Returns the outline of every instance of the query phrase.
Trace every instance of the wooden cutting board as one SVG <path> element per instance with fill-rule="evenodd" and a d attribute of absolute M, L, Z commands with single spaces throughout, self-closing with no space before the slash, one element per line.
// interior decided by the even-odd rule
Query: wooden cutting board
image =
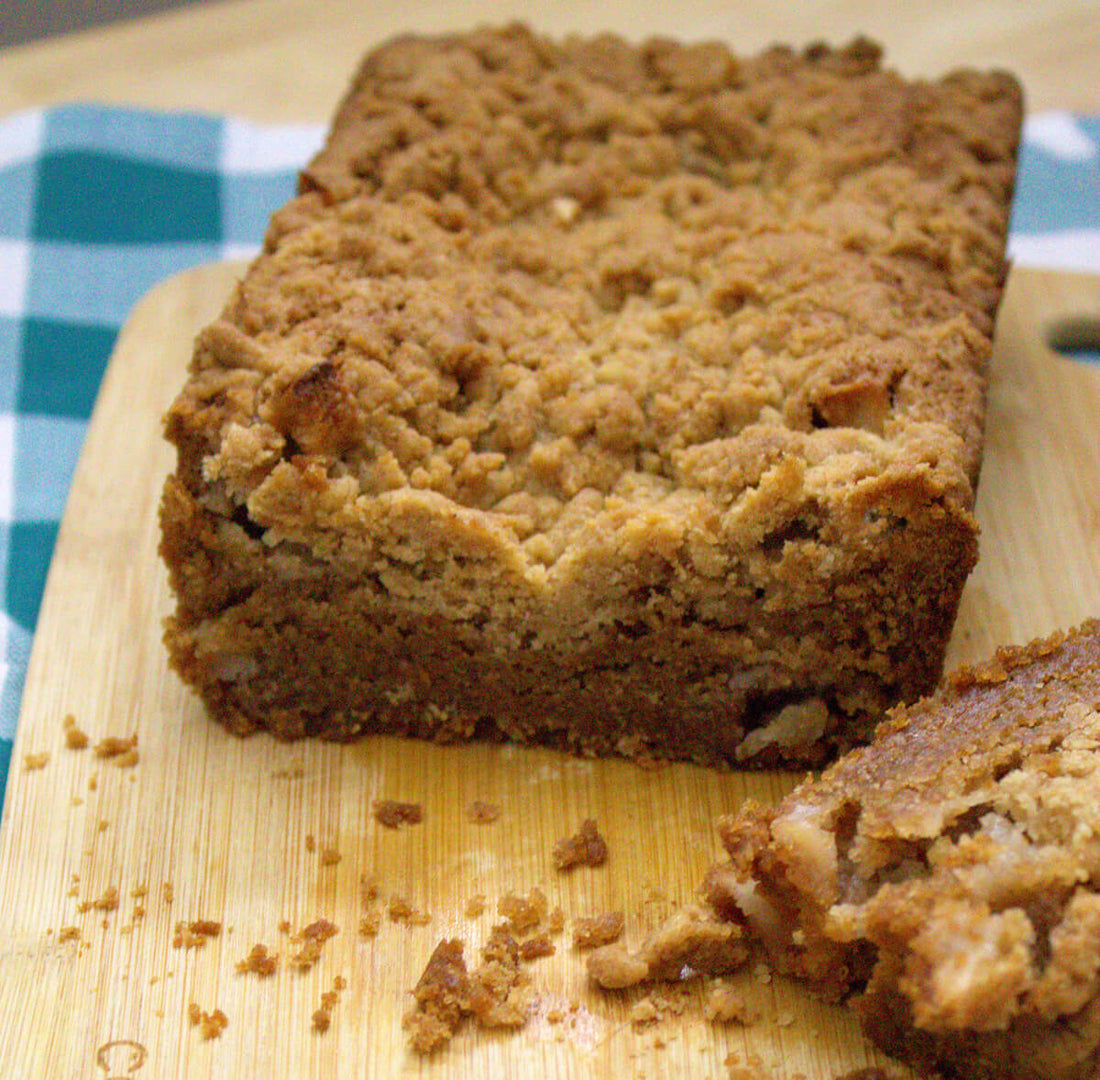
<path fill-rule="evenodd" d="M 657 1023 L 632 1025 L 629 1011 L 639 994 L 607 995 L 588 989 L 569 929 L 574 917 L 621 909 L 633 940 L 692 897 L 706 868 L 719 854 L 712 822 L 747 796 L 771 801 L 790 788 L 794 777 L 581 760 L 550 752 L 497 746 L 439 747 L 378 737 L 350 746 L 234 739 L 206 720 L 196 701 L 166 669 L 159 623 L 171 606 L 157 555 L 157 497 L 172 456 L 160 437 L 159 417 L 182 382 L 192 335 L 218 309 L 237 270 L 223 265 L 165 281 L 138 306 L 117 344 L 76 475 L 42 605 L 0 831 L 0 1038 L 6 1075 L 19 1078 L 302 1080 L 307 1077 L 730 1077 L 829 1080 L 862 1066 L 888 1066 L 891 1077 L 911 1075 L 866 1045 L 846 1010 L 817 1003 L 792 984 L 748 971 L 738 981 L 757 1018 L 750 1026 L 712 1024 L 702 1017 L 702 989 L 692 985 L 660 998 Z M 980 492 L 981 562 L 966 591 L 951 651 L 951 662 L 981 657 L 999 643 L 1028 638 L 1100 611 L 1100 371 L 1058 357 L 1043 344 L 1047 326 L 1059 315 L 1100 312 L 1097 279 L 1015 270 L 1002 315 L 989 405 L 987 450 Z M 463 1031 L 447 1050 L 424 1061 L 408 1051 L 400 1020 L 424 963 L 440 938 L 461 936 L 472 961 L 497 916 L 496 900 L 537 887 L 567 915 L 555 955 L 533 962 L 534 1015 L 520 1032 Z M 612 852 L 608 866 L 560 875 L 551 868 L 551 846 L 590 816 L 598 822 Z M 91 740 L 138 735 L 139 761 L 128 768 L 65 744 L 63 719 L 70 714 Z M 308 972 L 290 970 L 291 934 L 321 917 L 339 927 Z M 375 798 L 422 803 L 424 823 L 389 831 L 371 817 Z M 279 971 L 267 979 L 235 969 L 257 942 L 280 955 Z M 382 919 L 375 937 L 361 935 L 363 876 L 376 880 Z M 178 922 L 220 921 L 221 931 L 197 948 L 173 942 Z M 190 1004 L 227 1020 L 218 1038 L 204 1039 L 187 1015 Z M 496 824 L 472 824 L 465 810 L 477 798 L 502 807 Z M 328 1032 L 313 1031 L 311 1017 L 341 978 Z M 431 921 L 392 921 L 386 910 L 398 896 Z M 486 896 L 485 914 L 468 917 L 467 901 Z M 27 754 L 49 754 L 39 769 L 23 768 Z"/>

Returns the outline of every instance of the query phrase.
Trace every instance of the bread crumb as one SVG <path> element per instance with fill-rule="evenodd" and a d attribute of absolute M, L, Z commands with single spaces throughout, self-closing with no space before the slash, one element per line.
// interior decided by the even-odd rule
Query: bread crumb
<path fill-rule="evenodd" d="M 547 934 L 543 933 L 523 940 L 519 942 L 519 955 L 522 960 L 527 961 L 551 955 L 557 950 Z"/>
<path fill-rule="evenodd" d="M 165 882 L 162 886 L 162 899 L 165 904 L 169 905 L 173 903 L 174 897 L 174 888 L 171 882 Z"/>
<path fill-rule="evenodd" d="M 81 936 L 79 928 L 75 926 L 64 926 L 59 929 L 58 936 L 58 942 L 64 942 L 74 940 L 79 940 Z"/>
<path fill-rule="evenodd" d="M 301 766 L 293 766 L 275 771 L 272 775 L 274 779 L 302 779 L 305 775 L 305 769 Z"/>
<path fill-rule="evenodd" d="M 200 1034 L 204 1041 L 220 1037 L 228 1023 L 227 1017 L 221 1009 L 214 1009 L 211 1013 L 204 1012 L 196 1003 L 192 1002 L 187 1006 L 187 1014 L 190 1025 L 200 1027 Z"/>
<path fill-rule="evenodd" d="M 108 886 L 97 899 L 83 902 L 77 905 L 78 913 L 85 913 L 92 910 L 106 912 L 115 911 L 119 905 L 118 890 L 113 886 Z"/>
<path fill-rule="evenodd" d="M 387 907 L 388 916 L 392 922 L 403 922 L 410 925 L 427 925 L 432 920 L 430 915 L 415 908 L 407 898 L 395 895 L 391 898 Z"/>
<path fill-rule="evenodd" d="M 403 825 L 420 824 L 423 819 L 423 810 L 421 804 L 401 802 L 390 800 L 375 800 L 372 805 L 372 812 L 375 819 L 380 824 L 387 828 L 396 829 Z"/>
<path fill-rule="evenodd" d="M 758 1018 L 754 1010 L 749 1007 L 740 991 L 727 983 L 720 981 L 709 988 L 703 1006 L 704 1017 L 711 1023 L 720 1024 L 737 1023 L 748 1026 L 756 1022 Z"/>
<path fill-rule="evenodd" d="M 292 955 L 289 962 L 298 971 L 308 971 L 320 958 L 322 947 L 327 940 L 338 933 L 338 928 L 328 920 L 318 919 L 304 927 L 298 936 L 292 939 L 300 946 L 297 952 Z"/>
<path fill-rule="evenodd" d="M 482 951 L 482 964 L 472 972 L 468 971 L 463 957 L 464 945 L 460 939 L 443 940 L 438 944 L 413 992 L 417 1006 L 403 1018 L 403 1025 L 410 1033 L 410 1045 L 419 1054 L 430 1054 L 447 1044 L 467 1017 L 471 1017 L 482 1027 L 520 1027 L 528 1023 L 531 1007 L 529 980 L 521 965 L 519 945 L 504 927 L 495 927 Z"/>
<path fill-rule="evenodd" d="M 565 871 L 578 866 L 598 867 L 606 863 L 609 854 L 606 842 L 599 833 L 596 821 L 587 818 L 582 824 L 579 832 L 571 837 L 559 839 L 554 845 L 552 855 L 554 867 L 560 871 Z"/>
<path fill-rule="evenodd" d="M 219 936 L 222 928 L 220 923 L 212 920 L 201 919 L 188 922 L 176 922 L 171 943 L 173 948 L 180 948 L 189 949 L 203 947 L 210 938 Z"/>
<path fill-rule="evenodd" d="M 502 811 L 500 806 L 479 800 L 475 800 L 468 805 L 466 812 L 467 818 L 471 823 L 481 825 L 494 823 L 500 818 Z"/>
<path fill-rule="evenodd" d="M 582 950 L 608 945 L 620 939 L 625 927 L 625 919 L 622 911 L 614 911 L 595 916 L 575 918 L 573 926 L 573 943 L 575 948 Z"/>
<path fill-rule="evenodd" d="M 512 933 L 522 934 L 538 926 L 547 913 L 548 901 L 544 893 L 534 886 L 526 897 L 518 896 L 510 892 L 498 901 L 498 913 L 507 920 Z"/>
<path fill-rule="evenodd" d="M 465 916 L 470 919 L 478 918 L 483 914 L 487 906 L 486 897 L 482 894 L 477 894 L 467 900 L 464 911 Z"/>
<path fill-rule="evenodd" d="M 277 967 L 278 955 L 269 953 L 265 945 L 257 942 L 252 948 L 246 958 L 236 963 L 236 972 L 254 974 L 262 978 L 270 977 L 275 974 Z"/>
<path fill-rule="evenodd" d="M 565 917 L 564 912 L 560 906 L 555 906 L 549 913 L 547 917 L 547 932 L 554 935 L 561 933 L 564 929 L 565 923 Z"/>
<path fill-rule="evenodd" d="M 69 713 L 62 720 L 66 748 L 73 750 L 80 750 L 86 748 L 89 743 L 89 737 L 77 725 L 74 714 Z"/>
<path fill-rule="evenodd" d="M 680 979 L 686 971 L 696 974 L 721 975 L 742 967 L 749 955 L 739 925 L 718 918 L 710 912 L 692 904 L 676 912 L 651 934 L 636 953 L 630 953 L 622 943 L 614 943 L 595 950 L 588 958 L 587 966 L 590 979 L 606 989 L 620 989 L 649 980 L 672 981 Z"/>
<path fill-rule="evenodd" d="M 305 836 L 305 847 L 307 852 L 312 853 L 316 850 L 316 843 L 314 835 L 310 833 Z"/>
<path fill-rule="evenodd" d="M 321 1034 L 329 1029 L 331 1022 L 331 1014 L 339 999 L 339 993 L 346 987 L 346 982 L 341 976 L 337 976 L 334 982 L 332 990 L 323 992 L 321 998 L 321 1006 L 312 1014 L 312 1026 L 314 1031 Z"/>
<path fill-rule="evenodd" d="M 629 1010 L 629 1019 L 632 1024 L 639 1026 L 656 1022 L 659 1018 L 660 1014 L 654 1001 L 648 996 L 640 999 L 634 1003 Z"/>
<path fill-rule="evenodd" d="M 23 761 L 23 768 L 25 772 L 37 771 L 43 769 L 49 762 L 51 754 L 47 751 L 36 753 L 30 753 L 24 754 Z"/>
<path fill-rule="evenodd" d="M 449 1042 L 468 1013 L 469 976 L 463 955 L 464 943 L 458 939 L 447 939 L 440 942 L 433 951 L 421 976 L 412 992 L 417 1005 L 403 1019 L 403 1025 L 409 1033 L 410 1044 L 413 1050 L 422 1055 L 431 1054 Z"/>
<path fill-rule="evenodd" d="M 380 897 L 380 886 L 376 876 L 364 874 L 360 876 L 360 897 L 361 903 L 365 906 L 373 903 Z"/>
<path fill-rule="evenodd" d="M 359 936 L 370 938 L 377 936 L 381 923 L 381 912 L 376 909 L 367 912 L 361 917 L 358 930 Z"/>
<path fill-rule="evenodd" d="M 340 862 L 342 857 L 338 850 L 333 847 L 324 847 L 320 853 L 319 862 L 322 867 L 334 866 Z"/>
<path fill-rule="evenodd" d="M 135 734 L 127 738 L 112 736 L 107 736 L 93 747 L 93 751 L 97 757 L 113 761 L 118 767 L 123 768 L 131 767 L 137 764 L 139 759 L 137 748 L 138 736 Z"/>

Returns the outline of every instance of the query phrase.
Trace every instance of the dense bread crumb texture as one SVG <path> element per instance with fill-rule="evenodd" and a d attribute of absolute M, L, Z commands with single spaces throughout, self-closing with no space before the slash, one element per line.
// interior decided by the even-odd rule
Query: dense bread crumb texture
<path fill-rule="evenodd" d="M 859 991 L 858 1006 L 866 1030 L 886 1051 L 965 1080 L 1084 1080 L 1100 1075 L 1100 621 L 1091 620 L 1072 632 L 998 651 L 989 662 L 956 671 L 937 695 L 891 714 L 870 746 L 854 751 L 791 793 L 776 810 L 750 807 L 722 824 L 730 862 L 711 872 L 709 900 L 766 946 L 774 964 L 838 995 Z"/>
<path fill-rule="evenodd" d="M 1005 274 L 1004 247 L 1021 111 L 1020 89 L 1008 75 L 962 72 L 919 83 L 882 68 L 870 42 L 737 58 L 722 44 L 629 43 L 612 36 L 549 41 L 518 26 L 450 36 L 398 38 L 368 54 L 294 200 L 274 216 L 263 248 L 217 321 L 198 337 L 189 381 L 166 418 L 180 461 L 163 494 L 163 550 L 179 605 L 166 636 L 175 667 L 230 728 L 347 737 L 365 730 L 537 740 L 597 753 L 657 754 L 714 762 L 810 761 L 866 732 L 873 715 L 934 685 L 962 585 L 977 556 L 972 504 L 979 467 L 989 340 Z"/>

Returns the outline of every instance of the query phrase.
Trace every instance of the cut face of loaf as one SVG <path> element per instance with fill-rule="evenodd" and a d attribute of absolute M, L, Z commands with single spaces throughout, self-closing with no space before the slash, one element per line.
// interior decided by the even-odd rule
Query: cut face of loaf
<path fill-rule="evenodd" d="M 611 36 L 552 42 L 515 27 L 442 37 L 397 39 L 368 54 L 296 199 L 275 215 L 262 253 L 196 346 L 189 380 L 166 419 L 180 458 L 162 498 L 163 551 L 178 604 L 165 635 L 174 667 L 231 729 L 344 738 L 379 730 L 440 738 L 516 738 L 583 750 L 746 764 L 813 762 L 869 734 L 873 716 L 932 687 L 978 542 L 973 516 L 990 340 L 1005 273 L 1004 248 L 1021 110 L 1019 88 L 1007 75 L 963 73 L 912 83 L 882 68 L 870 43 L 736 59 L 723 45 L 629 44 Z"/>
<path fill-rule="evenodd" d="M 712 871 L 706 891 L 721 912 L 747 925 L 751 937 L 764 945 L 775 967 L 809 980 L 834 997 L 858 991 L 857 1006 L 868 1034 L 888 1052 L 965 1080 L 1087 1080 L 1100 1074 L 1100 621 L 1091 621 L 1067 634 L 998 652 L 989 663 L 956 671 L 937 695 L 893 713 L 866 748 L 857 749 L 794 791 L 774 811 L 752 806 L 722 824 L 731 862 Z"/>

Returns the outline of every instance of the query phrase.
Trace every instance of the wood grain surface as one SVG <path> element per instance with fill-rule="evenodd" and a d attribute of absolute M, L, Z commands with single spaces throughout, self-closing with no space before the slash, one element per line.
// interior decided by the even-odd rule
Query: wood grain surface
<path fill-rule="evenodd" d="M 6 1075 L 21 1078 L 302 1080 L 307 1077 L 691 1077 L 832 1080 L 850 1070 L 879 1064 L 894 1078 L 911 1075 L 867 1046 L 846 1010 L 816 1002 L 795 985 L 748 971 L 737 980 L 758 1019 L 749 1026 L 712 1024 L 702 1017 L 702 988 L 689 984 L 663 1002 L 662 1020 L 642 1027 L 629 1021 L 638 994 L 605 995 L 588 988 L 569 932 L 574 917 L 620 908 L 633 940 L 694 895 L 703 872 L 719 853 L 712 821 L 750 796 L 773 801 L 794 777 L 582 760 L 550 752 L 495 746 L 443 747 L 380 738 L 349 746 L 234 739 L 221 731 L 166 669 L 159 622 L 171 605 L 156 552 L 158 495 L 172 456 L 160 437 L 160 416 L 181 383 L 193 332 L 218 309 L 238 269 L 219 265 L 159 285 L 137 308 L 117 344 L 73 486 L 41 610 L 0 833 L 0 1037 Z M 952 661 L 978 658 L 998 643 L 1026 638 L 1100 612 L 1100 373 L 1054 355 L 1044 343 L 1045 328 L 1056 318 L 1096 311 L 1097 280 L 1015 270 L 1000 322 L 978 512 L 983 530 L 980 564 L 967 589 L 951 651 Z M 426 1061 L 409 1052 L 400 1021 L 425 960 L 441 937 L 462 937 L 471 960 L 497 917 L 496 900 L 537 886 L 566 914 L 556 954 L 529 965 L 535 994 L 532 1021 L 520 1032 L 462 1031 L 449 1049 Z M 612 853 L 606 867 L 559 874 L 551 866 L 551 847 L 588 817 L 596 819 Z M 128 768 L 65 744 L 63 721 L 69 713 L 91 741 L 137 734 L 140 761 Z M 290 970 L 290 934 L 321 917 L 339 927 L 310 971 Z M 421 802 L 424 823 L 390 831 L 372 819 L 373 799 Z M 237 973 L 236 964 L 259 942 L 280 955 L 279 971 L 269 978 Z M 377 880 L 381 922 L 376 937 L 361 936 L 363 876 Z M 173 946 L 177 923 L 203 919 L 223 924 L 201 947 Z M 344 980 L 326 1033 L 312 1031 L 312 1015 L 338 977 Z M 228 1021 L 219 1037 L 207 1040 L 187 1016 L 191 1004 Z M 397 896 L 431 917 L 425 926 L 390 920 L 385 906 Z M 468 822 L 465 808 L 477 798 L 502 807 L 497 823 Z M 479 893 L 489 901 L 484 915 L 467 917 L 466 902 Z M 27 754 L 50 755 L 36 770 L 22 767 Z"/>

